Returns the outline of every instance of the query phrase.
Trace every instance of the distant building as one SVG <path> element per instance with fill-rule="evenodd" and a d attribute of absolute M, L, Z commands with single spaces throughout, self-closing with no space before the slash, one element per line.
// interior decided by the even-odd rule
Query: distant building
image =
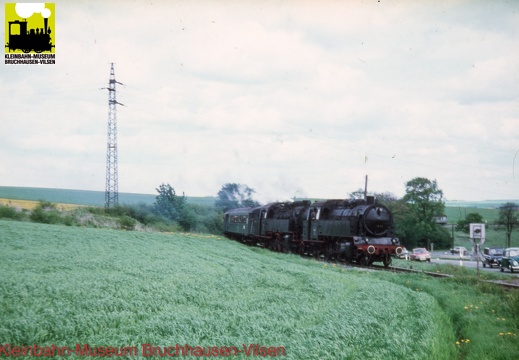
<path fill-rule="evenodd" d="M 448 224 L 448 219 L 446 215 L 441 215 L 443 216 L 437 216 L 433 218 L 436 223 L 443 226 Z"/>

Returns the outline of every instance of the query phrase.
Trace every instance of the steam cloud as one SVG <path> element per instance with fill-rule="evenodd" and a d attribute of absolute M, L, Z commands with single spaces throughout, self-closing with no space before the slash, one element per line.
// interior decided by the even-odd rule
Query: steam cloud
<path fill-rule="evenodd" d="M 16 14 L 22 18 L 27 18 L 31 17 L 35 13 L 41 13 L 42 17 L 47 18 L 51 16 L 51 10 L 45 7 L 45 3 L 16 3 L 15 8 Z"/>

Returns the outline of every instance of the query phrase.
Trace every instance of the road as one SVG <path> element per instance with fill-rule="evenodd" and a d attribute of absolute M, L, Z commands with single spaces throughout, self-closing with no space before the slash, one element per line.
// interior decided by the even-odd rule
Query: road
<path fill-rule="evenodd" d="M 433 251 L 432 254 L 431 263 L 442 264 L 450 264 L 456 266 L 463 266 L 469 268 L 477 269 L 477 262 L 470 260 L 470 256 L 465 256 L 462 258 L 456 258 L 456 256 L 446 252 L 437 251 Z M 492 267 L 494 268 L 486 267 L 484 268 L 482 263 L 480 260 L 479 265 L 480 271 L 487 271 L 500 272 L 499 267 Z M 506 270 L 501 274 L 509 274 L 513 276 L 519 276 L 519 273 L 511 273 Z"/>

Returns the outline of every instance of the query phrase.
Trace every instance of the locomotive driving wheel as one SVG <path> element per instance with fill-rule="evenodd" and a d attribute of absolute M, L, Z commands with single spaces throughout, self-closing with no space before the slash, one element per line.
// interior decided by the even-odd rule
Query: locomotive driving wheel
<path fill-rule="evenodd" d="M 286 253 L 290 253 L 291 251 L 291 241 L 289 237 L 284 237 L 282 243 L 282 252 Z"/>
<path fill-rule="evenodd" d="M 392 258 L 390 254 L 386 254 L 383 260 L 383 264 L 385 268 L 386 268 L 390 266 L 392 262 Z"/>
<path fill-rule="evenodd" d="M 357 263 L 364 266 L 368 266 L 370 261 L 368 254 L 360 254 L 357 258 Z"/>

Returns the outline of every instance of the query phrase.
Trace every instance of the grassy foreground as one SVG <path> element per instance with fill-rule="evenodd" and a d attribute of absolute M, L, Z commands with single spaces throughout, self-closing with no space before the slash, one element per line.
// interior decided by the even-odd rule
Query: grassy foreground
<path fill-rule="evenodd" d="M 507 359 L 518 353 L 517 336 L 517 320 L 513 319 L 514 301 L 490 288 L 484 297 L 474 284 L 438 281 L 417 275 L 398 275 L 345 269 L 292 255 L 285 255 L 244 246 L 221 237 L 204 235 L 131 232 L 7 221 L 0 222 L 0 346 L 43 348 L 53 346 L 75 350 L 76 344 L 89 345 L 92 352 L 97 348 L 97 357 L 133 348 L 137 351 L 126 358 L 135 358 L 153 354 L 181 355 L 186 345 L 199 351 L 237 358 L 246 358 L 268 354 L 290 359 L 480 359 L 491 359 L 496 347 L 504 349 L 497 358 Z"/>

